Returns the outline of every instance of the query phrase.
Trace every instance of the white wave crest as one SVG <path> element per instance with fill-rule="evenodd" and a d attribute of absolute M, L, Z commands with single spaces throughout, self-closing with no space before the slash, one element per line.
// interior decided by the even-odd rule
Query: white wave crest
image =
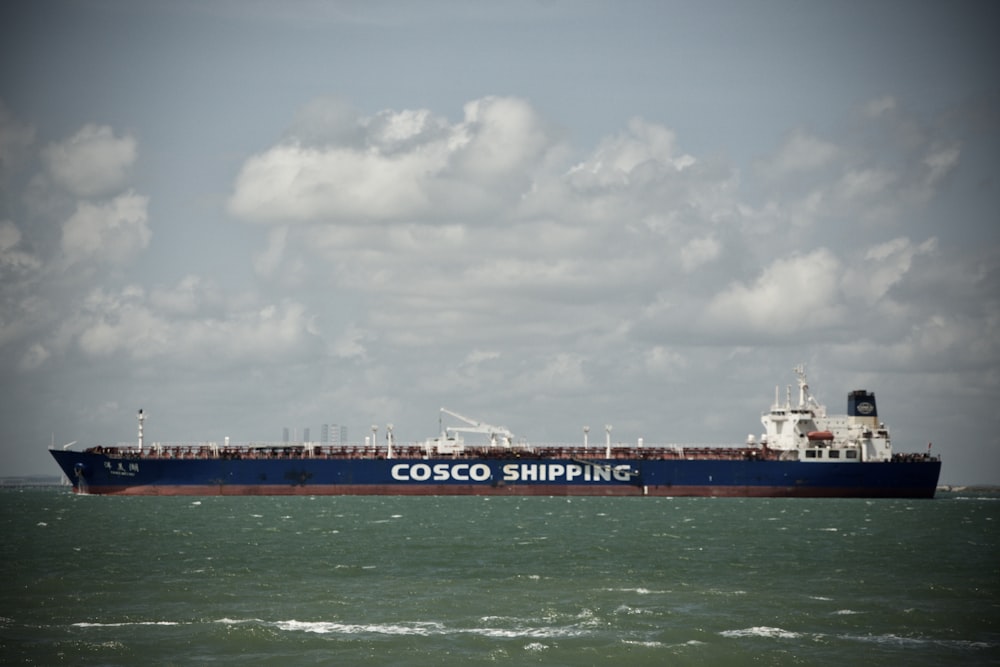
<path fill-rule="evenodd" d="M 73 623 L 72 626 L 77 627 L 89 628 L 94 627 L 120 627 L 143 626 L 177 626 L 183 624 L 179 622 L 169 621 L 140 621 L 138 622 L 123 622 L 109 623 L 83 622 Z"/>
<path fill-rule="evenodd" d="M 288 620 L 275 622 L 271 625 L 279 629 L 292 632 L 304 632 L 320 634 L 357 635 L 369 634 L 423 636 L 458 635 L 463 634 L 494 638 L 524 638 L 539 639 L 576 637 L 584 635 L 586 631 L 578 627 L 543 626 L 537 627 L 524 626 L 508 628 L 477 627 L 469 628 L 449 628 L 437 622 L 389 623 L 378 623 L 358 624 L 324 621 L 308 621 Z"/>
<path fill-rule="evenodd" d="M 319 621 L 305 621 L 290 620 L 286 621 L 278 621 L 274 625 L 282 630 L 307 632 L 321 634 L 343 634 L 347 635 L 364 634 L 405 635 L 428 636 L 442 633 L 443 627 L 436 623 L 388 624 L 355 624 Z"/>
<path fill-rule="evenodd" d="M 754 626 L 754 627 L 736 630 L 723 631 L 718 634 L 731 638 L 754 637 L 759 637 L 789 639 L 793 639 L 801 637 L 801 633 L 793 632 L 779 628 L 764 626 Z"/>

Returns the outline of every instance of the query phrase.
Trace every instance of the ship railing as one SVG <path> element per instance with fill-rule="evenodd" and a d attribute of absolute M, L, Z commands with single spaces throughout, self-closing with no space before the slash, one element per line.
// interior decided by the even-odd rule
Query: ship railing
<path fill-rule="evenodd" d="M 667 445 L 645 445 L 641 447 L 628 444 L 616 444 L 611 447 L 610 459 L 681 460 L 691 459 L 738 460 L 776 458 L 776 452 L 762 448 L 735 446 L 731 444 L 711 446 L 702 445 L 696 446 L 671 444 Z M 468 446 L 454 458 L 534 459 L 603 460 L 608 459 L 606 446 L 588 446 L 552 443 L 533 445 L 530 449 L 508 450 L 488 447 Z M 393 447 L 397 458 L 424 457 L 424 452 L 421 447 L 411 451 L 404 447 Z"/>
<path fill-rule="evenodd" d="M 664 456 L 674 454 L 680 456 L 684 456 L 694 452 L 702 453 L 706 452 L 745 451 L 749 449 L 759 449 L 759 447 L 749 447 L 743 444 L 723 443 L 713 444 L 651 443 L 645 442 L 641 445 L 630 443 L 619 443 L 612 443 L 611 449 L 612 453 L 626 454 L 631 458 L 644 453 L 651 453 Z M 554 452 L 567 451 L 588 453 L 592 456 L 606 453 L 606 445 L 602 444 L 596 446 L 592 444 L 586 447 L 576 444 L 554 444 L 536 444 L 534 449 Z"/>
<path fill-rule="evenodd" d="M 216 443 L 152 443 L 141 450 L 132 443 L 108 447 L 96 447 L 87 450 L 117 458 L 200 459 L 389 459 L 389 449 L 384 446 L 341 444 L 259 442 L 220 445 Z M 444 453 L 431 452 L 421 444 L 393 444 L 391 458 L 410 459 L 445 458 L 456 459 L 486 458 L 491 459 L 607 459 L 607 447 L 603 445 L 585 447 L 579 444 L 553 443 L 537 444 L 529 447 L 501 448 L 484 445 L 466 445 L 463 449 Z M 779 450 L 726 444 L 715 445 L 661 444 L 645 444 L 640 447 L 634 444 L 616 443 L 611 446 L 610 459 L 685 460 L 736 460 L 776 458 Z M 926 455 L 913 455 L 912 460 L 926 460 Z"/>
<path fill-rule="evenodd" d="M 939 461 L 940 457 L 929 452 L 908 453 L 906 452 L 896 452 L 898 453 L 893 453 L 890 460 L 893 462 L 922 462 Z"/>

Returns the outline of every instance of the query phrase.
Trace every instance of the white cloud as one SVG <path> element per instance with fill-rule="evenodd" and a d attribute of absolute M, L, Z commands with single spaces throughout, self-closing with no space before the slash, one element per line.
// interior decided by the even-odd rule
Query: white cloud
<path fill-rule="evenodd" d="M 470 176 L 472 180 L 483 185 L 495 184 L 510 179 L 526 184 L 523 179 L 526 172 L 530 172 L 532 164 L 548 149 L 551 141 L 540 118 L 529 103 L 519 99 L 499 97 L 487 97 L 467 103 L 464 108 L 464 121 L 451 136 L 450 146 L 455 152 L 455 163 L 459 171 Z"/>
<path fill-rule="evenodd" d="M 42 364 L 48 356 L 48 352 L 41 346 L 26 345 L 25 337 L 49 316 L 46 312 L 52 307 L 37 294 L 44 286 L 45 273 L 42 260 L 24 249 L 22 232 L 12 221 L 0 221 L 0 361 L 6 348 L 10 343 L 17 343 L 19 348 L 12 348 L 11 360 L 17 359 L 16 365 L 19 370 L 32 370 Z"/>
<path fill-rule="evenodd" d="M 910 271 L 915 258 L 924 255 L 930 255 L 936 251 L 938 243 L 937 238 L 931 238 L 918 245 L 914 245 L 908 238 L 900 237 L 868 248 L 863 255 L 863 260 L 844 273 L 843 280 L 844 293 L 851 298 L 871 306 L 882 300 L 893 286 L 901 282 Z"/>
<path fill-rule="evenodd" d="M 61 245 L 64 255 L 70 262 L 88 260 L 106 261 L 114 263 L 125 263 L 150 244 L 151 232 L 148 225 L 148 198 L 129 191 L 109 201 L 96 204 L 85 201 L 78 202 L 76 210 L 63 225 Z"/>
<path fill-rule="evenodd" d="M 954 374 L 971 373 L 969 377 L 982 373 L 988 383 L 996 388 L 1000 382 L 995 370 L 995 360 L 1000 358 L 1000 323 L 995 312 L 991 318 L 970 318 L 941 314 L 921 316 L 910 313 L 901 334 L 885 341 L 877 341 L 860 337 L 848 348 L 840 352 L 846 357 L 859 355 L 877 360 L 879 368 L 911 373 L 916 367 L 927 373 Z M 974 391 L 972 386 L 954 388 L 958 394 Z"/>
<path fill-rule="evenodd" d="M 270 231 L 266 248 L 254 257 L 253 265 L 256 273 L 265 278 L 273 277 L 285 261 L 285 252 L 288 236 L 288 228 L 283 226 L 274 228 Z"/>
<path fill-rule="evenodd" d="M 35 369 L 43 365 L 51 355 L 50 351 L 41 344 L 36 342 L 30 345 L 27 351 L 19 363 L 19 370 L 28 371 Z"/>
<path fill-rule="evenodd" d="M 264 361 L 274 363 L 304 353 L 311 348 L 316 335 L 311 316 L 302 303 L 294 302 L 218 310 L 191 317 L 177 317 L 184 311 L 201 311 L 199 304 L 189 304 L 179 307 L 160 296 L 147 298 L 146 291 L 137 286 L 129 286 L 119 291 L 96 290 L 87 295 L 81 307 L 65 325 L 83 352 L 89 356 L 101 358 L 119 354 L 134 360 L 167 360 L 171 363 L 208 365 L 229 362 Z M 181 290 L 195 290 L 198 280 L 189 276 L 182 285 Z"/>
<path fill-rule="evenodd" d="M 874 106 L 884 111 L 874 115 L 866 113 L 866 122 L 856 135 L 846 137 L 837 144 L 796 130 L 773 155 L 756 163 L 753 173 L 768 194 L 760 203 L 742 202 L 740 209 L 746 219 L 754 221 L 763 238 L 783 229 L 796 227 L 802 230 L 843 227 L 845 220 L 856 220 L 868 227 L 888 229 L 905 223 L 908 217 L 921 214 L 928 201 L 939 191 L 947 176 L 955 171 L 961 155 L 960 144 L 938 138 L 941 131 L 924 127 L 902 113 L 879 117 L 894 107 L 890 100 L 883 100 Z M 797 235 L 789 239 L 797 246 L 804 238 Z M 877 129 L 873 138 L 866 133 Z"/>
<path fill-rule="evenodd" d="M 21 242 L 21 233 L 12 221 L 5 221 L 0 222 L 0 252 L 7 252 L 15 248 Z"/>
<path fill-rule="evenodd" d="M 121 190 L 126 184 L 129 169 L 137 158 L 137 142 L 132 136 L 116 137 L 111 127 L 88 124 L 82 128 L 72 137 L 62 142 L 50 144 L 41 153 L 51 176 L 55 182 L 79 197 L 94 197 L 112 194 Z"/>
<path fill-rule="evenodd" d="M 142 359 L 160 355 L 167 351 L 171 343 L 167 331 L 166 322 L 157 316 L 137 298 L 129 298 L 129 294 L 122 294 L 120 298 L 102 293 L 93 293 L 87 303 L 90 317 L 79 333 L 79 346 L 88 355 L 94 357 L 106 357 L 124 349 L 133 358 Z"/>
<path fill-rule="evenodd" d="M 684 369 L 688 366 L 688 362 L 685 356 L 676 350 L 662 345 L 657 345 L 646 351 L 644 356 L 645 362 L 645 369 L 651 375 L 662 377 Z"/>
<path fill-rule="evenodd" d="M 230 209 L 236 215 L 247 219 L 280 222 L 316 221 L 325 219 L 345 221 L 375 220 L 396 218 L 410 212 L 418 213 L 429 211 L 429 204 L 420 183 L 428 171 L 440 171 L 445 165 L 444 159 L 422 153 L 401 158 L 347 149 L 320 149 L 294 145 L 283 145 L 250 159 L 244 167 L 237 182 L 237 190 L 230 202 Z"/>
<path fill-rule="evenodd" d="M 526 102 L 510 98 L 486 98 L 466 104 L 464 121 L 451 125 L 425 111 L 383 112 L 372 118 L 357 118 L 356 125 L 362 135 L 363 143 L 307 145 L 300 139 L 278 145 L 246 161 L 238 177 L 229 204 L 230 213 L 244 220 L 282 224 L 292 222 L 365 222 L 374 221 L 451 220 L 459 216 L 477 216 L 494 211 L 504 201 L 530 189 L 531 181 L 527 175 L 550 143 L 534 110 Z M 342 126 L 346 121 L 339 112 L 335 121 Z"/>
<path fill-rule="evenodd" d="M 364 359 L 366 356 L 366 341 L 370 335 L 364 330 L 352 324 L 334 340 L 331 347 L 332 354 L 337 357 L 344 359 Z"/>
<path fill-rule="evenodd" d="M 467 355 L 464 361 L 464 365 L 469 366 L 477 366 L 486 361 L 490 361 L 498 359 L 501 357 L 501 352 L 494 350 L 487 350 L 475 349 Z"/>
<path fill-rule="evenodd" d="M 256 263 L 262 278 L 286 255 L 323 264 L 312 276 L 329 278 L 331 287 L 364 296 L 363 317 L 330 347 L 336 358 L 373 360 L 381 356 L 377 350 L 426 348 L 441 345 L 477 350 L 499 350 L 500 341 L 546 341 L 547 345 L 528 354 L 538 363 L 558 353 L 547 342 L 587 335 L 596 348 L 580 356 L 588 360 L 600 345 L 634 345 L 635 338 L 677 335 L 687 339 L 824 340 L 846 335 L 849 307 L 870 308 L 907 275 L 904 250 L 882 259 L 863 259 L 864 247 L 841 246 L 846 238 L 855 244 L 853 214 L 892 201 L 912 174 L 897 173 L 875 157 L 847 162 L 848 150 L 800 132 L 793 133 L 776 155 L 787 174 L 806 173 L 809 179 L 774 189 L 774 199 L 758 209 L 743 202 L 747 190 L 733 167 L 708 164 L 679 152 L 671 130 L 635 119 L 627 132 L 602 141 L 592 154 L 569 169 L 552 162 L 529 166 L 536 187 L 525 193 L 507 193 L 508 209 L 543 217 L 510 220 L 506 213 L 481 211 L 478 220 L 447 220 L 450 212 L 442 208 L 442 222 L 422 223 L 400 214 L 375 226 L 316 223 L 275 229 Z M 467 110 L 463 123 L 447 124 L 423 112 L 387 112 L 358 121 L 368 153 L 409 155 L 446 136 L 462 151 L 481 133 L 481 110 Z M 516 121 L 519 114 L 505 111 L 507 144 L 553 146 L 552 139 L 531 139 L 542 123 Z M 757 262 L 766 267 L 752 281 L 732 282 L 733 271 Z M 474 180 L 472 168 L 434 183 L 461 189 Z M 469 362 L 456 369 L 453 381 L 470 383 Z M 810 242 L 820 250 L 788 255 L 789 250 Z M 525 160 L 499 157 L 500 171 Z M 307 149 L 329 157 L 335 150 L 323 146 Z M 454 170 L 460 165 L 457 148 L 448 159 Z M 905 303 L 880 304 L 898 314 Z M 421 201 L 412 217 L 428 217 Z M 838 224 L 825 227 L 815 223 L 835 218 Z M 442 206 L 448 195 L 426 205 Z M 647 341 L 634 349 L 655 349 Z M 340 149 L 357 157 L 358 148 Z"/>
<path fill-rule="evenodd" d="M 300 143 L 308 145 L 332 145 L 362 147 L 364 143 L 364 127 L 359 121 L 361 117 L 359 112 L 344 100 L 336 98 L 319 98 L 305 105 L 296 115 L 289 133 L 290 143 Z"/>
<path fill-rule="evenodd" d="M 846 204 L 855 205 L 867 199 L 884 195 L 898 180 L 897 175 L 890 170 L 878 168 L 870 168 L 846 171 L 835 186 L 836 200 L 842 201 Z"/>
<path fill-rule="evenodd" d="M 19 248 L 22 240 L 22 233 L 12 221 L 0 221 L 0 271 L 9 270 L 19 272 L 33 271 L 41 268 L 41 260 L 35 256 Z"/>
<path fill-rule="evenodd" d="M 926 182 L 927 186 L 932 186 L 943 178 L 957 166 L 961 152 L 958 145 L 946 146 L 948 147 L 939 148 L 930 153 L 924 158 L 923 162 L 927 169 Z"/>
<path fill-rule="evenodd" d="M 766 268 L 752 284 L 736 282 L 712 299 L 706 308 L 707 324 L 710 328 L 721 327 L 729 331 L 744 331 L 758 335 L 765 334 L 774 340 L 786 340 L 810 332 L 815 332 L 843 324 L 844 312 L 839 288 L 841 263 L 828 249 L 820 249 L 810 253 L 776 260 Z"/>
<path fill-rule="evenodd" d="M 897 105 L 897 100 L 892 96 L 886 95 L 881 97 L 873 99 L 866 104 L 864 108 L 864 113 L 871 117 L 878 117 L 896 109 Z"/>
<path fill-rule="evenodd" d="M 184 277 L 173 287 L 152 289 L 149 294 L 149 304 L 151 308 L 165 316 L 192 316 L 205 313 L 213 313 L 224 307 L 224 301 L 217 288 L 202 276 L 190 274 Z"/>
<path fill-rule="evenodd" d="M 379 147 L 384 154 L 392 154 L 414 149 L 417 145 L 435 137 L 446 138 L 449 132 L 448 124 L 443 120 L 432 115 L 428 109 L 406 110 L 398 112 L 383 111 L 376 115 L 368 124 L 369 137 L 372 144 Z"/>
<path fill-rule="evenodd" d="M 587 160 L 576 165 L 570 171 L 570 181 L 576 187 L 585 189 L 598 187 L 603 188 L 632 184 L 663 175 L 681 171 L 696 164 L 695 158 L 688 154 L 678 154 L 675 133 L 661 125 L 636 118 L 628 123 L 628 132 L 605 140 Z"/>
<path fill-rule="evenodd" d="M 584 359 L 580 354 L 568 352 L 558 352 L 545 357 L 540 365 L 525 370 L 517 376 L 513 382 L 516 389 L 526 396 L 537 397 L 555 392 L 576 393 L 583 391 L 588 387 L 589 382 L 583 368 Z"/>
<path fill-rule="evenodd" d="M 689 273 L 701 266 L 716 259 L 719 255 L 721 251 L 721 246 L 717 239 L 710 236 L 692 239 L 681 248 L 681 262 L 684 272 Z"/>
<path fill-rule="evenodd" d="M 781 177 L 800 172 L 807 172 L 829 165 L 842 157 L 842 149 L 835 144 L 799 130 L 794 132 L 787 138 L 774 155 L 762 163 L 761 167 L 772 177 Z"/>

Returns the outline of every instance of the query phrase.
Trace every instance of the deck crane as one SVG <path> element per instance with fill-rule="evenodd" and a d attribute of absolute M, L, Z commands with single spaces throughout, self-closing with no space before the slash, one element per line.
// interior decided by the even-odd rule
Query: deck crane
<path fill-rule="evenodd" d="M 455 412 L 442 407 L 440 411 L 464 422 L 470 426 L 450 426 L 442 430 L 447 433 L 459 432 L 474 433 L 482 433 L 489 436 L 491 448 L 500 445 L 508 448 L 512 445 L 514 438 L 514 434 L 505 427 L 492 425 L 469 418 Z"/>

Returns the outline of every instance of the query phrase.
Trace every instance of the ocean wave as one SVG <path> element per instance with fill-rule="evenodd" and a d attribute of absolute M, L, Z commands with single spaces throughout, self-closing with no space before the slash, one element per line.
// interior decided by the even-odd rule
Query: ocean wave
<path fill-rule="evenodd" d="M 346 635 L 365 634 L 408 635 L 425 636 L 443 634 L 443 626 L 437 623 L 429 622 L 423 622 L 404 624 L 356 624 L 320 621 L 306 621 L 288 620 L 272 623 L 279 629 L 289 631 L 297 631 L 321 634 L 342 634 Z"/>
<path fill-rule="evenodd" d="M 500 628 L 479 628 L 455 629 L 443 634 L 468 634 L 494 638 L 529 638 L 542 639 L 559 638 L 580 637 L 589 633 L 585 630 L 570 626 L 564 627 L 522 627 L 506 629 Z"/>
<path fill-rule="evenodd" d="M 661 648 L 676 649 L 688 647 L 693 647 L 705 645 L 705 642 L 694 639 L 679 643 L 668 644 L 660 641 L 650 640 L 640 640 L 622 639 L 621 642 L 623 645 L 644 647 L 645 648 Z"/>
<path fill-rule="evenodd" d="M 614 610 L 614 614 L 619 615 L 648 615 L 653 613 L 652 611 L 639 608 L 631 607 L 627 605 L 620 605 Z"/>
<path fill-rule="evenodd" d="M 754 626 L 754 627 L 736 630 L 721 631 L 719 635 L 730 638 L 759 637 L 789 639 L 800 638 L 803 634 L 774 627 L 764 626 Z"/>
<path fill-rule="evenodd" d="M 993 649 L 1000 647 L 1000 643 L 976 640 L 950 639 L 941 639 L 926 637 L 911 637 L 892 634 L 870 635 L 861 635 L 794 632 L 776 627 L 756 626 L 749 628 L 718 632 L 721 636 L 732 638 L 755 637 L 777 639 L 797 639 L 801 638 L 848 641 L 878 644 L 913 650 L 925 649 L 930 646 L 936 646 L 953 650 L 974 650 Z M 847 610 L 840 610 L 845 613 L 860 613 Z"/>
<path fill-rule="evenodd" d="M 249 624 L 264 624 L 267 622 L 263 620 L 255 618 L 247 619 L 241 619 L 221 618 L 223 619 L 218 619 L 214 622 L 218 623 L 230 625 Z"/>
<path fill-rule="evenodd" d="M 473 635 L 492 638 L 518 638 L 541 639 L 576 637 L 587 634 L 586 630 L 577 626 L 530 626 L 453 628 L 434 621 L 402 623 L 348 623 L 328 621 L 308 621 L 290 620 L 266 622 L 255 619 L 238 620 L 221 618 L 219 622 L 232 624 L 251 623 L 258 623 L 289 632 L 301 632 L 325 635 L 374 635 L 412 636 Z M 488 617 L 482 620 L 492 619 L 496 617 Z"/>
<path fill-rule="evenodd" d="M 660 648 L 666 646 L 662 642 L 656 641 L 650 641 L 628 640 L 622 640 L 622 644 L 651 648 Z"/>
<path fill-rule="evenodd" d="M 927 637 L 910 637 L 891 634 L 881 635 L 844 635 L 839 637 L 843 639 L 887 645 L 891 645 L 904 648 L 922 649 L 931 646 L 938 646 L 953 649 L 973 650 L 986 649 L 992 649 L 1000 647 L 1000 643 L 974 640 L 950 639 L 939 639 Z"/>
<path fill-rule="evenodd" d="M 119 622 L 109 623 L 87 622 L 79 622 L 71 624 L 74 627 L 92 628 L 109 627 L 151 626 L 176 626 L 189 624 L 175 621 L 135 621 L 133 622 Z"/>
<path fill-rule="evenodd" d="M 653 590 L 642 587 L 635 588 L 608 588 L 602 589 L 608 592 L 616 592 L 635 593 L 639 595 L 666 594 L 670 592 L 665 590 Z"/>

